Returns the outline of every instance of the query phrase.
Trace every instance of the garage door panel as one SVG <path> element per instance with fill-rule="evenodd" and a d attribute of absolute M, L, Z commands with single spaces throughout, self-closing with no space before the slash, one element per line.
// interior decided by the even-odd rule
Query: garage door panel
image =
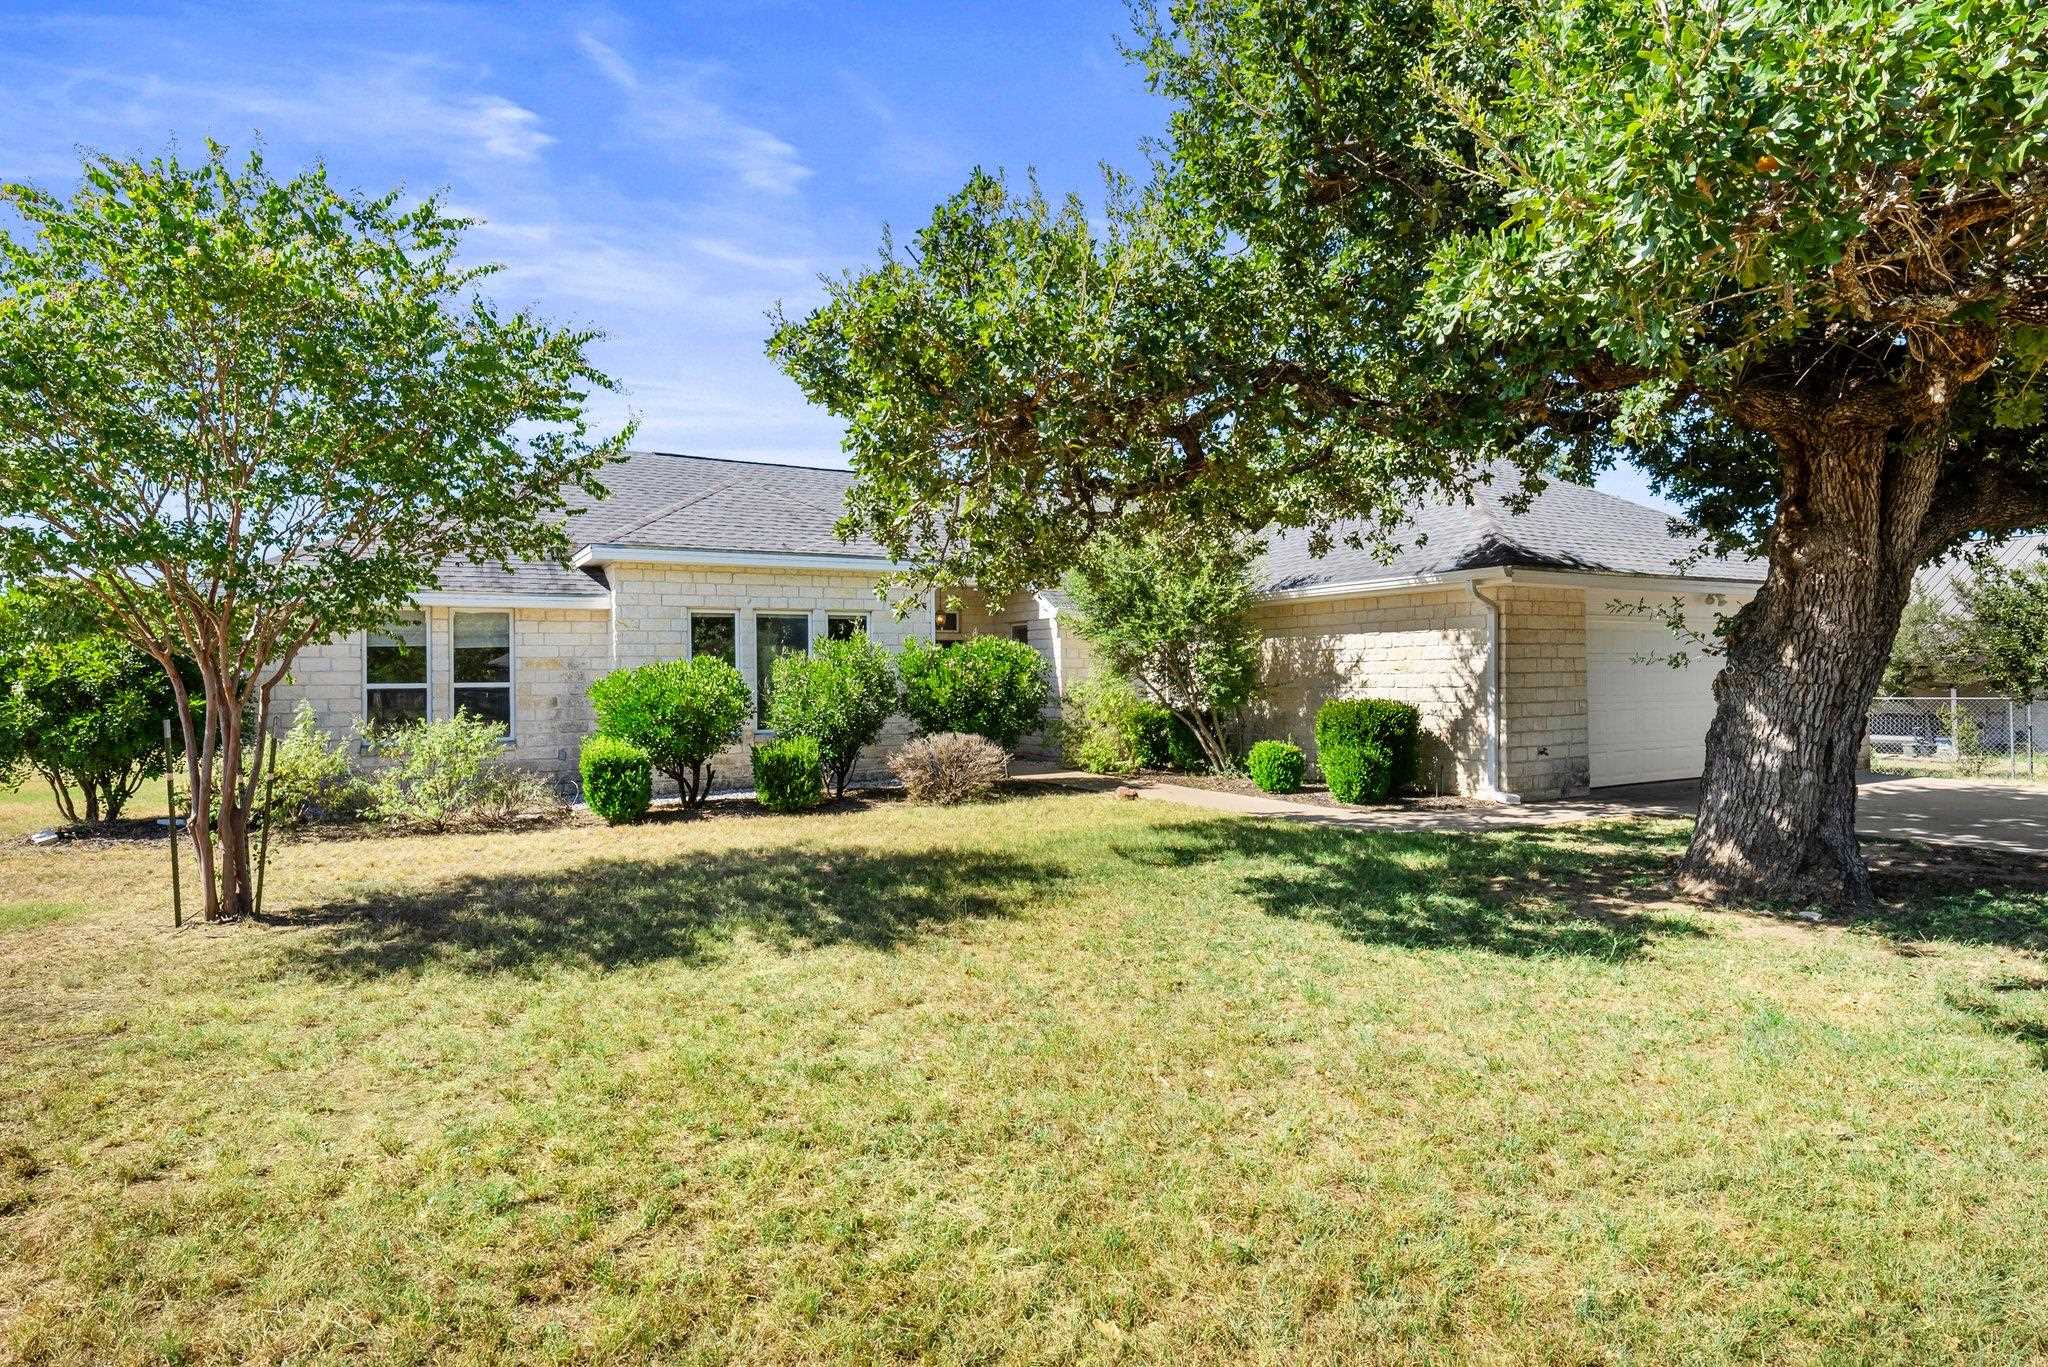
<path fill-rule="evenodd" d="M 1594 787 L 1698 777 L 1704 766 L 1706 732 L 1713 716 L 1712 682 L 1720 667 L 1719 659 L 1690 651 L 1690 664 L 1674 669 L 1667 660 L 1684 646 L 1661 620 L 1595 610 L 1588 613 L 1587 656 L 1589 779 Z M 1710 630 L 1714 614 L 1704 608 L 1690 618 L 1694 630 Z"/>

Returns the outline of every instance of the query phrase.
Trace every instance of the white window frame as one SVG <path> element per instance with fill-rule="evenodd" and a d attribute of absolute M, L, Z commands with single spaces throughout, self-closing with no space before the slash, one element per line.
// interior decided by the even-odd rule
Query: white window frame
<path fill-rule="evenodd" d="M 508 609 L 453 609 L 449 624 L 450 656 L 449 667 L 451 715 L 461 710 L 455 700 L 457 692 L 462 689 L 502 688 L 506 691 L 507 745 L 516 742 L 518 735 L 518 711 L 516 703 L 516 690 L 518 679 L 517 619 L 515 611 Z M 464 683 L 455 677 L 456 619 L 463 616 L 504 616 L 507 626 L 507 680 L 502 683 Z"/>
<path fill-rule="evenodd" d="M 685 623 L 685 660 L 694 659 L 696 653 L 695 626 L 697 617 L 726 617 L 732 624 L 733 666 L 738 667 L 738 621 L 740 614 L 738 610 L 711 608 L 699 610 L 693 608 L 688 610 Z"/>
<path fill-rule="evenodd" d="M 752 614 L 755 631 L 755 662 L 754 677 L 749 682 L 753 695 L 753 716 L 755 732 L 760 735 L 773 736 L 774 732 L 764 724 L 764 692 L 760 667 L 761 655 L 760 621 L 764 618 L 779 618 L 801 620 L 806 624 L 806 658 L 815 655 L 816 643 L 812 612 L 799 609 L 755 609 Z"/>
<path fill-rule="evenodd" d="M 840 620 L 854 620 L 858 622 L 860 634 L 872 638 L 872 613 L 864 610 L 827 610 L 825 614 L 826 624 L 826 640 L 833 639 L 831 634 L 833 622 Z"/>
<path fill-rule="evenodd" d="M 421 683 L 376 683 L 369 678 L 369 636 L 377 633 L 367 630 L 361 633 L 360 644 L 363 725 L 366 730 L 371 724 L 370 696 L 374 692 L 419 690 L 424 694 L 423 721 L 434 720 L 432 657 L 432 628 L 430 612 L 422 608 L 395 614 L 385 626 L 393 625 L 406 615 L 418 615 L 422 637 L 423 679 Z"/>
<path fill-rule="evenodd" d="M 944 636 L 957 637 L 963 634 L 960 622 L 960 613 L 958 609 L 934 608 L 933 628 L 935 637 Z M 948 617 L 952 617 L 952 624 L 949 628 L 943 620 Z"/>

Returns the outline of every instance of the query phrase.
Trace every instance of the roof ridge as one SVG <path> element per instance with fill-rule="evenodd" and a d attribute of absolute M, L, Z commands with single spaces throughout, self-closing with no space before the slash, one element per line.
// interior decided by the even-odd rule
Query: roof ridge
<path fill-rule="evenodd" d="M 613 530 L 609 535 L 615 539 L 624 538 L 684 509 L 737 486 L 738 481 L 729 481 L 659 508 L 638 521 Z"/>
<path fill-rule="evenodd" d="M 627 456 L 653 456 L 716 463 L 811 471 L 852 476 L 851 468 L 814 465 L 791 461 L 769 461 L 732 457 L 705 456 L 684 452 L 629 448 L 623 454 Z"/>

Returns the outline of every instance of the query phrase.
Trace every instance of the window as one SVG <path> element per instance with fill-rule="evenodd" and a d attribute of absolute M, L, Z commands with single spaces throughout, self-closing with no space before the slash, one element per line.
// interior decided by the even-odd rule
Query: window
<path fill-rule="evenodd" d="M 958 634 L 960 628 L 958 611 L 940 610 L 935 613 L 935 634 Z"/>
<path fill-rule="evenodd" d="M 1010 638 L 1016 643 L 1030 644 L 1030 629 L 1028 623 L 1015 623 L 1010 628 Z"/>
<path fill-rule="evenodd" d="M 455 710 L 504 725 L 509 736 L 513 726 L 512 687 L 512 618 L 510 612 L 458 612 L 453 615 L 453 701 Z"/>
<path fill-rule="evenodd" d="M 736 636 L 735 617 L 730 614 L 693 614 L 690 620 L 690 652 L 692 656 L 703 655 L 718 659 L 730 664 L 736 664 Z"/>
<path fill-rule="evenodd" d="M 371 730 L 424 722 L 428 715 L 427 629 L 422 613 L 414 612 L 399 615 L 384 627 L 366 632 L 364 717 Z"/>
<path fill-rule="evenodd" d="M 772 683 L 773 662 L 787 654 L 808 654 L 810 622 L 808 615 L 776 615 L 757 616 L 757 718 L 761 725 L 765 725 Z"/>
<path fill-rule="evenodd" d="M 857 636 L 864 636 L 868 633 L 869 619 L 867 613 L 859 614 L 832 614 L 827 617 L 828 639 L 832 641 L 850 640 Z"/>

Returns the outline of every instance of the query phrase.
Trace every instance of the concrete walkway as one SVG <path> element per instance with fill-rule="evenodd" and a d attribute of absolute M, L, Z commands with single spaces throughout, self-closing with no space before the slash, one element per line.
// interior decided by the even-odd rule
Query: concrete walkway
<path fill-rule="evenodd" d="M 1605 789 L 1588 798 L 1520 804 L 1465 807 L 1323 807 L 1263 796 L 1187 786 L 1152 777 L 1135 784 L 1141 800 L 1166 802 L 1197 809 L 1341 827 L 1381 830 L 1469 831 L 1540 828 L 1596 820 L 1649 816 L 1689 818 L 1696 812 L 1700 786 L 1694 781 Z M 1865 836 L 2000 850 L 2048 856 L 2048 785 L 1977 779 L 1871 777 L 1859 785 L 1859 829 Z M 1083 781 L 1102 786 L 1115 786 L 1091 774 L 1042 773 L 1034 777 Z"/>

